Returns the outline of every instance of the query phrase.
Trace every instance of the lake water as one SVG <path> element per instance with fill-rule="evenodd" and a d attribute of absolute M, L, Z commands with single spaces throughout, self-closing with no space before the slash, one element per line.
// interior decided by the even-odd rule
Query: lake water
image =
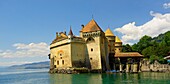
<path fill-rule="evenodd" d="M 30 70 L 32 69 L 27 70 L 23 69 L 17 69 L 9 70 L 2 68 L 0 68 L 0 84 L 170 84 L 170 73 L 160 73 L 148 72 L 144 72 L 136 74 L 117 73 L 113 74 L 91 74 L 89 73 L 85 74 L 49 74 L 47 69 L 38 69 Z"/>

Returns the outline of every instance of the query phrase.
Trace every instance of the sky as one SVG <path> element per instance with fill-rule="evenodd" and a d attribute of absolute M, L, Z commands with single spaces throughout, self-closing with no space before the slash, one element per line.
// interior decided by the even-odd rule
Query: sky
<path fill-rule="evenodd" d="M 121 39 L 124 44 L 128 43 L 129 44 L 133 44 L 139 41 L 142 36 L 147 35 L 153 37 L 170 30 L 170 0 L 0 0 L 0 66 L 8 66 L 12 65 L 28 63 L 44 61 L 49 61 L 48 54 L 50 53 L 49 46 L 53 39 L 55 39 L 55 33 L 65 31 L 68 33 L 71 25 L 72 30 L 75 35 L 79 36 L 79 32 L 81 29 L 81 25 L 83 24 L 85 25 L 93 18 L 104 31 L 109 27 L 113 32 L 116 35 Z"/>

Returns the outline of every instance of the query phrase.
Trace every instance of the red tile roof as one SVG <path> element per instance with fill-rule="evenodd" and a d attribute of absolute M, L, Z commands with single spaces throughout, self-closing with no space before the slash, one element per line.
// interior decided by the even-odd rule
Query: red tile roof
<path fill-rule="evenodd" d="M 89 23 L 85 26 L 84 27 L 81 31 L 82 32 L 91 32 L 98 31 L 102 31 L 102 30 L 95 21 L 93 18 Z"/>
<path fill-rule="evenodd" d="M 139 54 L 141 53 L 135 52 L 128 52 L 124 53 L 126 52 L 120 52 L 122 53 L 117 53 L 116 52 L 115 57 L 143 57 L 143 55 Z"/>

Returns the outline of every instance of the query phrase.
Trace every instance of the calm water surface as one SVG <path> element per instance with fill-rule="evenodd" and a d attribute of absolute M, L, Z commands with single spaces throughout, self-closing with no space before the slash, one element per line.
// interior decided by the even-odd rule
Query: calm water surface
<path fill-rule="evenodd" d="M 31 70 L 17 69 L 9 70 L 2 68 L 0 68 L 0 84 L 170 84 L 170 73 L 153 73 L 146 72 L 135 74 L 116 73 L 114 74 L 50 74 L 46 73 L 49 71 L 46 69 L 42 69 L 36 70 L 38 69 L 33 70 L 29 69 Z"/>

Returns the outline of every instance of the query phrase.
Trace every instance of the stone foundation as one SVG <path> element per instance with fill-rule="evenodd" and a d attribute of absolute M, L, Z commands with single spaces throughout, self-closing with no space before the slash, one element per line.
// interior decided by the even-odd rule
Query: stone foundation
<path fill-rule="evenodd" d="M 49 70 L 49 73 L 52 73 L 50 74 L 55 73 L 59 73 L 66 74 L 70 74 L 83 73 L 88 73 L 89 71 L 89 69 L 85 68 L 63 68 L 61 69 L 57 68 L 59 69 L 56 68 L 54 69 Z"/>
<path fill-rule="evenodd" d="M 141 70 L 143 72 L 149 71 L 156 72 L 170 72 L 170 65 L 166 64 L 160 64 L 160 63 L 156 61 L 152 64 L 149 64 L 149 61 L 145 61 L 142 63 Z"/>
<path fill-rule="evenodd" d="M 95 69 L 91 70 L 87 68 L 83 68 L 85 67 L 81 68 L 66 68 L 58 69 L 60 68 L 56 69 L 58 68 L 52 69 L 50 69 L 49 72 L 50 73 L 52 74 L 55 73 L 70 74 L 74 74 L 81 73 L 102 73 L 102 70 L 100 69 Z"/>

